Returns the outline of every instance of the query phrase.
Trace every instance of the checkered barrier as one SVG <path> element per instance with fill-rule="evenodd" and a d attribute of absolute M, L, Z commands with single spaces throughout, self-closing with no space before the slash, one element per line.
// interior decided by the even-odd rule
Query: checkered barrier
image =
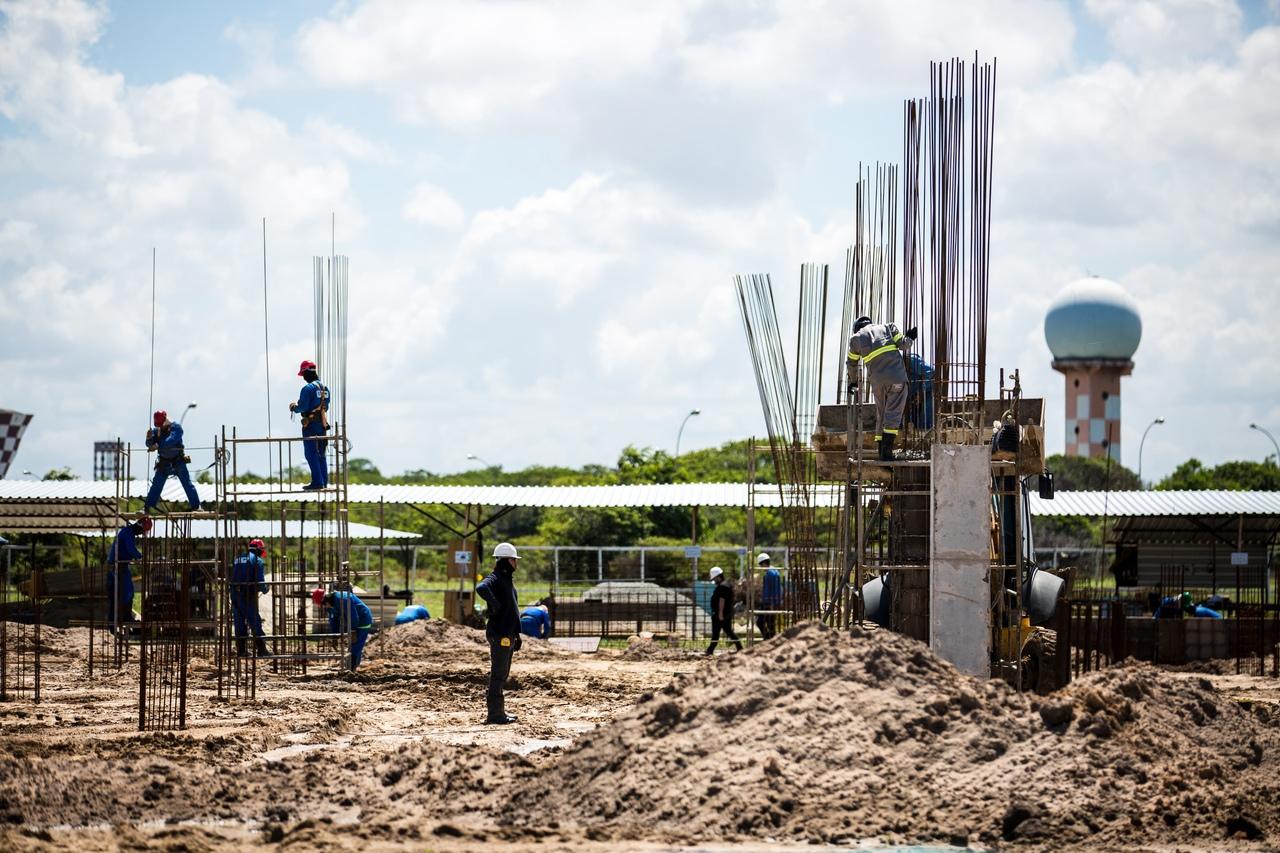
<path fill-rule="evenodd" d="M 4 478 L 10 464 L 16 453 L 23 434 L 33 415 L 21 413 L 11 410 L 0 409 L 0 479 Z"/>

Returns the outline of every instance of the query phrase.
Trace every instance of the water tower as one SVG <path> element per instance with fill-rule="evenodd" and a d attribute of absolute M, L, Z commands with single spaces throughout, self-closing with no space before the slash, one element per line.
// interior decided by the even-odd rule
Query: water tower
<path fill-rule="evenodd" d="M 1136 304 L 1118 284 L 1110 280 L 1094 277 L 1079 280 L 1067 285 L 1056 297 L 1045 318 L 1044 327 L 1046 340 L 1054 359 L 1052 368 L 1064 374 L 1065 455 L 1120 459 L 1121 413 L 1121 377 L 1133 372 L 1132 358 L 1141 340 L 1142 324 Z"/>

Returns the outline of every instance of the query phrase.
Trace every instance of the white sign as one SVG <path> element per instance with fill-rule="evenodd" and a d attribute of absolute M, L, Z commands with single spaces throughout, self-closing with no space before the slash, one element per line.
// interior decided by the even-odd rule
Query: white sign
<path fill-rule="evenodd" d="M 454 562 L 458 565 L 466 565 L 471 564 L 472 552 L 467 550 L 459 550 L 454 552 Z"/>
<path fill-rule="evenodd" d="M 1230 563 L 1233 566 L 1248 566 L 1248 552 L 1232 552 Z"/>
<path fill-rule="evenodd" d="M 700 558 L 702 551 L 701 546 L 684 546 L 684 557 L 691 559 L 695 559 Z"/>

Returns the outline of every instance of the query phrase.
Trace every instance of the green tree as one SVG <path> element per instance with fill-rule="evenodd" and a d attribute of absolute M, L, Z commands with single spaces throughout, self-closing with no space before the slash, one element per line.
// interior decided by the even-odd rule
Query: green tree
<path fill-rule="evenodd" d="M 1046 468 L 1055 474 L 1055 488 L 1063 491 L 1088 490 L 1130 491 L 1141 489 L 1141 483 L 1136 473 L 1117 462 L 1087 457 L 1056 454 L 1046 459 Z"/>
<path fill-rule="evenodd" d="M 50 470 L 41 478 L 45 481 L 68 481 L 77 479 L 76 475 L 72 472 L 68 466 Z"/>
<path fill-rule="evenodd" d="M 1262 463 L 1250 461 L 1229 461 L 1215 467 L 1207 467 L 1197 459 L 1193 458 L 1178 466 L 1174 471 L 1154 487 L 1159 490 L 1258 490 L 1265 491 L 1280 490 L 1280 468 L 1270 462 Z"/>

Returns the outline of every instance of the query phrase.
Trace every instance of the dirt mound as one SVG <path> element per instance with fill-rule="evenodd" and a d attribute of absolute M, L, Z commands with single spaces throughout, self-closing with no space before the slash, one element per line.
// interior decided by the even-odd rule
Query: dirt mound
<path fill-rule="evenodd" d="M 841 633 L 810 623 L 748 653 L 724 657 L 650 694 L 612 724 L 586 736 L 560 760 L 538 771 L 537 802 L 522 813 L 573 815 L 585 830 L 624 838 L 675 841 L 777 837 L 834 843 L 869 837 L 912 842 L 976 840 L 989 844 L 1061 847 L 1068 843 L 1121 844 L 1138 837 L 1149 843 L 1222 840 L 1235 832 L 1280 837 L 1280 786 L 1274 773 L 1280 733 L 1275 721 L 1222 699 L 1205 680 L 1169 680 L 1147 665 L 1126 666 L 1098 673 L 1043 701 L 1018 695 L 1001 682 L 963 676 L 920 643 L 889 632 Z"/>
<path fill-rule="evenodd" d="M 677 660 L 686 661 L 697 658 L 697 653 L 672 647 L 656 640 L 652 636 L 646 637 L 633 635 L 628 641 L 628 647 L 619 653 L 618 657 L 623 660 Z"/>
<path fill-rule="evenodd" d="M 484 631 L 437 619 L 428 619 L 390 627 L 379 632 L 376 640 L 371 641 L 367 655 L 369 659 L 397 660 L 421 655 L 454 656 L 465 659 L 488 656 L 488 644 Z M 536 659 L 574 655 L 573 651 L 559 648 L 546 641 L 523 636 L 521 649 L 516 658 Z"/>

